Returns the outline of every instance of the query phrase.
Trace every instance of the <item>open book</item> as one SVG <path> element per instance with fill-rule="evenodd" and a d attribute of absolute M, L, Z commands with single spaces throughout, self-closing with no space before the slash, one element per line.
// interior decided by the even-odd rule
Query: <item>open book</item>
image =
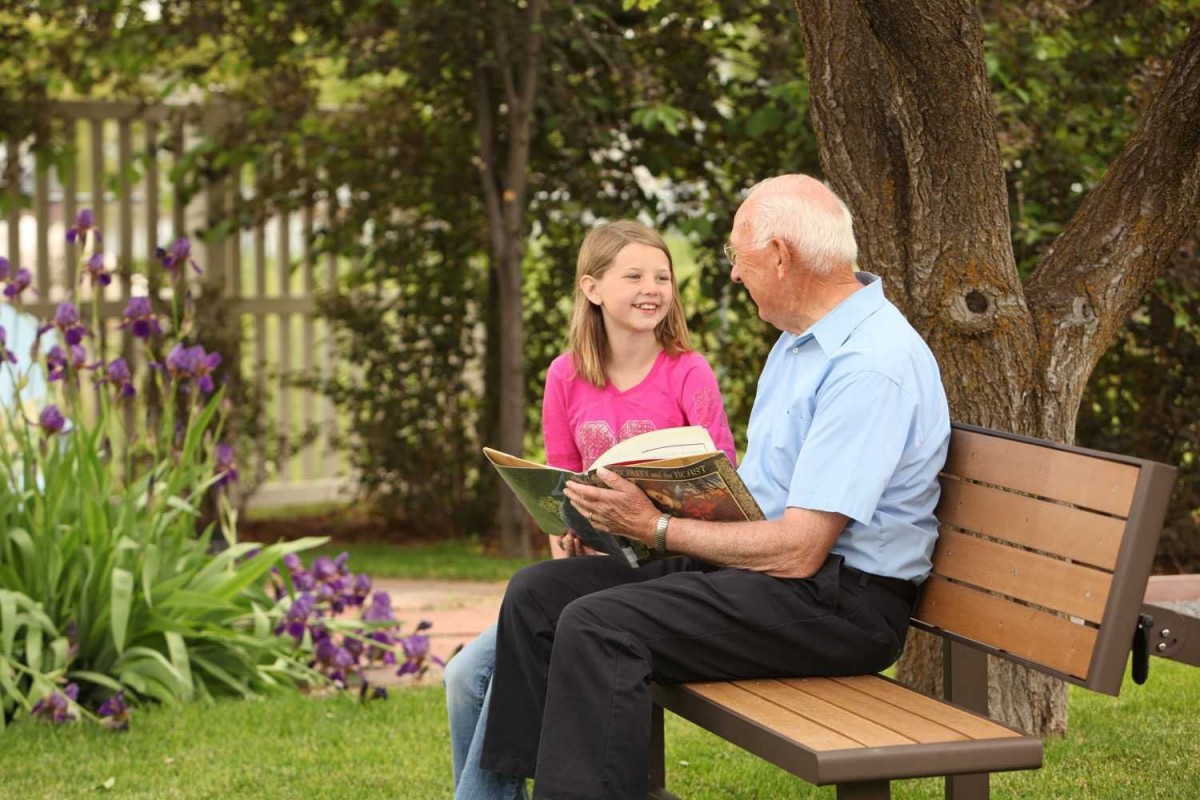
<path fill-rule="evenodd" d="M 763 520 L 763 514 L 724 453 L 716 449 L 706 429 L 698 426 L 654 430 L 622 441 L 598 458 L 587 472 L 580 473 L 549 467 L 484 447 L 484 453 L 545 534 L 556 535 L 572 530 L 585 544 L 598 551 L 626 559 L 634 567 L 652 556 L 647 546 L 595 528 L 571 504 L 562 491 L 568 479 L 597 486 L 606 486 L 595 473 L 603 465 L 639 486 L 659 509 L 674 516 L 720 521 Z"/>

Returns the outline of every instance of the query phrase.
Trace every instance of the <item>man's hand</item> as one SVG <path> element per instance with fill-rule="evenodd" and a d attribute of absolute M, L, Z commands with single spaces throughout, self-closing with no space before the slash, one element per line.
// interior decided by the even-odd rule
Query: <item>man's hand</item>
<path fill-rule="evenodd" d="M 653 545 L 655 524 L 661 513 L 636 485 L 605 468 L 600 468 L 596 473 L 608 487 L 594 487 L 572 481 L 567 482 L 564 492 L 576 510 L 588 519 L 595 528 L 624 536 L 633 540 Z"/>

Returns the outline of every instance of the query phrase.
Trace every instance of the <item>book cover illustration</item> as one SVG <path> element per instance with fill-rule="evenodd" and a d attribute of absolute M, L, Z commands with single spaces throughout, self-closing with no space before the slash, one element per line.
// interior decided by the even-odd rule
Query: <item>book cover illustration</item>
<path fill-rule="evenodd" d="M 612 464 L 608 468 L 639 486 L 659 509 L 673 516 L 720 521 L 763 520 L 761 511 L 724 453 L 715 451 L 632 464 Z M 544 466 L 485 448 L 485 453 L 543 531 L 558 536 L 570 529 L 587 545 L 600 552 L 625 559 L 634 566 L 652 557 L 647 546 L 594 528 L 569 502 L 562 490 L 569 479 L 596 486 L 606 486 L 593 469 L 581 474 Z"/>

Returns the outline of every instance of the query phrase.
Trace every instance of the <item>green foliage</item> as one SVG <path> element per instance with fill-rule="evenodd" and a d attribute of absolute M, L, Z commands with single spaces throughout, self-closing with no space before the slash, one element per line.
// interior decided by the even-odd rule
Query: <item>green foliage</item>
<path fill-rule="evenodd" d="M 146 378 L 165 401 L 150 414 L 135 396 L 128 372 L 114 379 L 117 360 L 89 364 L 88 338 L 71 303 L 60 305 L 54 326 L 66 344 L 79 335 L 78 358 L 61 366 L 61 376 L 51 375 L 51 403 L 40 409 L 27 393 L 30 372 L 50 362 L 40 335 L 29 352 L 2 364 L 13 389 L 0 418 L 0 564 L 0 718 L 6 722 L 68 682 L 80 685 L 79 703 L 87 707 L 120 690 L 131 698 L 172 703 L 226 693 L 248 696 L 317 679 L 289 640 L 272 633 L 283 611 L 265 589 L 267 575 L 286 553 L 317 546 L 321 539 L 258 547 L 234 541 L 234 515 L 226 502 L 222 507 L 222 536 L 231 543 L 222 553 L 209 554 L 218 523 L 198 524 L 203 500 L 230 476 L 218 453 L 224 392 L 210 383 L 215 360 L 179 345 L 168 351 L 154 334 L 146 333 L 148 356 L 161 362 Z M 176 336 L 190 329 L 184 309 L 177 306 L 172 329 Z M 90 330 L 99 331 L 98 297 L 93 296 Z"/>
<path fill-rule="evenodd" d="M 1008 181 L 1014 250 L 1022 274 L 1029 274 L 1127 141 L 1141 113 L 1200 10 L 1197 0 L 1155 3 L 1126 0 L 1089 4 L 1083 8 L 1056 0 L 994 4 L 985 23 L 985 55 L 997 110 L 998 133 Z"/>
<path fill-rule="evenodd" d="M 1079 440 L 1097 448 L 1121 451 L 1174 464 L 1179 470 L 1158 553 L 1187 573 L 1200 561 L 1200 416 L 1196 399 L 1200 394 L 1200 246 L 1194 237 L 1185 243 L 1169 268 L 1150 291 L 1096 369 L 1081 406 L 1077 430 Z"/>

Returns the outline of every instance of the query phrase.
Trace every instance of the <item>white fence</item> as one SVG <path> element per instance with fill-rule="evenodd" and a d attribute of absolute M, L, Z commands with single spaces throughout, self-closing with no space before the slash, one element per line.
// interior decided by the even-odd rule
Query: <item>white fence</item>
<path fill-rule="evenodd" d="M 65 241 L 65 233 L 80 208 L 91 208 L 104 235 L 105 262 L 118 273 L 98 303 L 109 346 L 137 360 L 136 344 L 115 327 L 131 294 L 146 294 L 144 270 L 129 277 L 129 268 L 152 261 L 155 249 L 185 234 L 195 242 L 197 260 L 207 272 L 223 277 L 224 297 L 242 323 L 242 372 L 267 394 L 266 416 L 282 442 L 295 441 L 315 423 L 320 432 L 315 441 L 293 453 L 284 445 L 278 469 L 268 462 L 265 436 L 256 441 L 255 464 L 242 465 L 242 474 L 256 474 L 265 481 L 250 503 L 253 507 L 322 502 L 346 496 L 348 462 L 332 445 L 338 421 L 330 400 L 290 385 L 289 374 L 299 371 L 327 374 L 334 366 L 325 323 L 315 312 L 314 294 L 334 284 L 340 266 L 332 257 L 316 259 L 309 246 L 314 224 L 326 210 L 320 205 L 277 215 L 248 230 L 236 231 L 220 241 L 201 244 L 195 233 L 225 218 L 255 194 L 255 176 L 249 171 L 209 186 L 189 201 L 170 175 L 200 130 L 220 113 L 204 108 L 112 102 L 63 102 L 53 105 L 53 123 L 75 150 L 54 164 L 34 157 L 32 142 L 6 141 L 1 155 L 7 188 L 7 219 L 0 226 L 0 253 L 32 271 L 37 292 L 25 305 L 37 318 L 50 318 L 56 305 L 69 297 L 90 302 L 91 288 L 78 282 L 79 252 Z"/>

